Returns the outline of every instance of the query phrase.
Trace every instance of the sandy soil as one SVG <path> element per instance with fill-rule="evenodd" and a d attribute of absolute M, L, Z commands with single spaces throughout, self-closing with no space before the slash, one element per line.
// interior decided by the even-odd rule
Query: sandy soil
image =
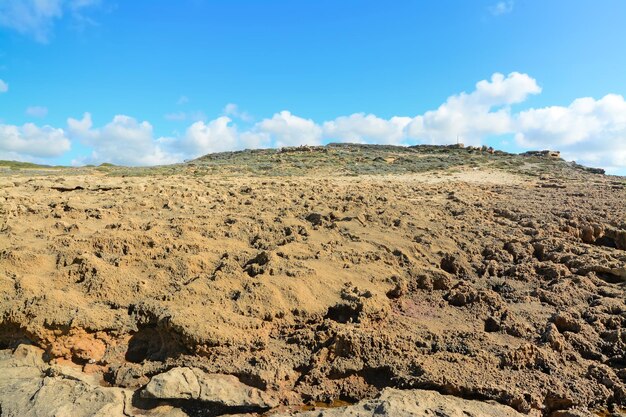
<path fill-rule="evenodd" d="M 385 387 L 432 390 L 469 399 L 493 400 L 523 413 L 549 414 L 575 407 L 601 409 L 626 402 L 626 334 L 621 330 L 626 322 L 624 282 L 626 277 L 626 194 L 623 181 L 592 174 L 575 178 L 534 177 L 496 170 L 466 168 L 454 172 L 352 177 L 227 177 L 187 175 L 111 177 L 95 170 L 87 175 L 68 175 L 64 170 L 43 175 L 3 174 L 0 180 L 0 347 L 15 347 L 26 342 L 45 349 L 49 363 L 68 365 L 98 377 L 103 385 L 139 389 L 153 376 L 178 366 L 192 366 L 210 373 L 228 374 L 279 399 L 282 407 L 339 399 L 352 402 L 377 396 Z"/>

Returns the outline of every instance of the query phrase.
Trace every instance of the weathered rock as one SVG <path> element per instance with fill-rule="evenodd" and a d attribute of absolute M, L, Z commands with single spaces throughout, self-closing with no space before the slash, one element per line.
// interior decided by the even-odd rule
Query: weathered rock
<path fill-rule="evenodd" d="M 224 407 L 259 409 L 265 409 L 277 406 L 278 402 L 269 395 L 258 389 L 241 383 L 236 377 L 230 375 L 216 374 L 208 374 L 201 370 L 196 368 L 181 367 L 172 369 L 164 373 L 154 376 L 141 393 L 144 398 L 194 400 L 217 404 Z"/>
<path fill-rule="evenodd" d="M 461 307 L 479 300 L 479 293 L 471 286 L 464 282 L 462 282 L 454 287 L 447 295 L 447 299 L 450 304 L 454 306 Z"/>
<path fill-rule="evenodd" d="M 462 399 L 452 396 L 442 395 L 434 391 L 414 390 L 405 391 L 386 388 L 377 399 L 362 401 L 352 406 L 298 413 L 277 414 L 273 417 L 286 417 L 290 416 L 307 417 L 338 417 L 342 416 L 361 417 L 420 417 L 424 416 L 455 417 L 479 416 L 484 417 L 520 417 L 525 416 L 504 405 Z"/>
<path fill-rule="evenodd" d="M 317 226 L 321 225 L 323 220 L 323 216 L 319 213 L 311 213 L 307 215 L 305 219 L 312 224 L 312 225 Z"/>
<path fill-rule="evenodd" d="M 560 312 L 553 317 L 552 320 L 555 325 L 560 332 L 569 332 L 578 333 L 581 329 L 581 325 L 578 319 L 577 319 L 570 314 Z"/>
<path fill-rule="evenodd" d="M 63 375 L 61 370 L 56 371 L 57 376 L 47 376 L 48 369 L 42 358 L 43 351 L 35 347 L 22 345 L 15 352 L 5 351 L 0 352 L 0 408 L 3 417 L 53 416 L 104 417 L 126 416 L 131 415 L 124 411 L 132 393 L 129 391 L 117 388 L 106 388 L 93 385 L 70 376 Z"/>
<path fill-rule="evenodd" d="M 562 352 L 565 348 L 566 344 L 565 338 L 560 334 L 557 328 L 553 323 L 549 323 L 542 337 L 542 340 L 549 344 L 554 350 L 558 352 Z"/>
<path fill-rule="evenodd" d="M 540 151 L 528 151 L 521 154 L 521 156 L 528 157 L 536 157 L 551 158 L 556 159 L 560 158 L 560 153 L 559 151 L 547 150 L 544 150 Z"/>
<path fill-rule="evenodd" d="M 157 375 L 151 379 L 141 396 L 148 398 L 171 399 L 198 399 L 200 396 L 200 385 L 195 374 L 191 368 L 176 368 L 167 372 Z"/>
<path fill-rule="evenodd" d="M 397 276 L 393 275 L 390 280 L 395 286 L 386 293 L 387 297 L 394 299 L 398 298 L 405 294 L 407 290 L 407 284 L 401 279 Z"/>
<path fill-rule="evenodd" d="M 464 259 L 457 255 L 451 254 L 444 254 L 440 263 L 441 269 L 451 274 L 465 276 L 470 275 L 471 268 L 468 264 Z"/>
<path fill-rule="evenodd" d="M 126 417 L 141 416 L 164 417 L 187 417 L 186 413 L 172 406 L 160 405 L 148 410 L 136 409 L 132 404 L 133 391 L 120 388 L 98 386 L 97 378 L 70 367 L 48 366 L 43 360 L 43 350 L 30 345 L 21 345 L 14 351 L 8 350 L 0 351 L 0 417 Z"/>

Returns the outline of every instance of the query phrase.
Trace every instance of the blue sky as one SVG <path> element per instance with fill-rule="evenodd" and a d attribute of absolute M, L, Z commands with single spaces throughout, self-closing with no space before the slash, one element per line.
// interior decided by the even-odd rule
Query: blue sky
<path fill-rule="evenodd" d="M 136 0 L 0 0 L 0 158 L 63 164 L 112 162 L 135 165 L 176 162 L 209 152 L 254 147 L 325 143 L 332 141 L 409 144 L 455 142 L 457 134 L 468 144 L 490 144 L 509 151 L 540 148 L 561 148 L 565 157 L 620 173 L 626 172 L 626 29 L 626 2 L 620 0 L 574 1 L 504 0 L 449 1 L 286 0 L 282 1 Z"/>

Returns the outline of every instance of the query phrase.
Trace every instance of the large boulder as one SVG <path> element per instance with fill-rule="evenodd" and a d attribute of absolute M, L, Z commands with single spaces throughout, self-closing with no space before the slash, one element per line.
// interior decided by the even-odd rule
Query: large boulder
<path fill-rule="evenodd" d="M 241 383 L 236 377 L 229 375 L 206 373 L 198 368 L 178 367 L 153 377 L 141 394 L 145 398 L 166 399 L 195 400 L 214 404 L 224 407 L 258 409 L 268 409 L 277 406 L 278 402 L 273 397 L 258 389 Z"/>

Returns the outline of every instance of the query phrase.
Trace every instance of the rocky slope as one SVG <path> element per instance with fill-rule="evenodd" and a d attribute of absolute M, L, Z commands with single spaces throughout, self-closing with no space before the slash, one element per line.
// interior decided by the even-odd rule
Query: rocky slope
<path fill-rule="evenodd" d="M 426 147 L 408 148 L 337 145 L 325 147 L 215 154 L 182 165 L 144 169 L 105 167 L 70 169 L 35 167 L 7 169 L 0 174 L 0 349 L 0 412 L 3 416 L 32 415 L 291 415 L 324 405 L 360 404 L 303 415 L 424 415 L 513 415 L 576 416 L 619 407 L 626 402 L 626 302 L 626 181 L 564 162 L 555 154 L 510 155 L 486 149 Z"/>

